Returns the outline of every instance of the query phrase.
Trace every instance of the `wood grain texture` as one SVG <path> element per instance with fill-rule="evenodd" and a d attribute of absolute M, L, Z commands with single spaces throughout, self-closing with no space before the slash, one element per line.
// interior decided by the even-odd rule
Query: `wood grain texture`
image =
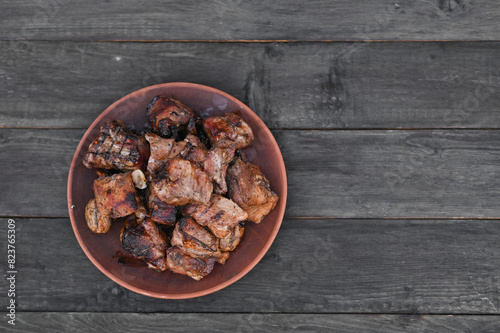
<path fill-rule="evenodd" d="M 3 2 L 0 17 L 0 35 L 3 39 L 54 40 L 221 40 L 440 40 L 499 40 L 498 23 L 500 19 L 500 8 L 495 1 L 474 2 L 469 0 L 402 1 L 366 0 L 358 1 L 354 4 L 348 0 L 280 1 L 244 0 L 214 1 L 139 1 L 104 2 L 93 0 L 84 2 L 72 1 L 43 0 L 35 2 L 8 0 Z"/>
<path fill-rule="evenodd" d="M 287 170 L 289 194 L 285 215 L 291 217 L 377 218 L 381 217 L 414 218 L 449 218 L 453 217 L 486 218 L 500 218 L 498 202 L 500 180 L 498 176 L 500 131 L 488 130 L 364 131 L 273 131 L 283 155 Z M 69 166 L 78 142 L 83 134 L 83 130 L 51 129 L 1 129 L 0 134 L 0 150 L 5 158 L 0 159 L 1 173 L 0 180 L 4 187 L 0 194 L 0 210 L 3 216 L 24 216 L 67 217 L 66 189 Z"/>
<path fill-rule="evenodd" d="M 333 128 L 500 128 L 500 68 L 496 65 L 500 54 L 498 43 L 298 43 L 294 44 L 224 43 L 158 43 L 0 42 L 0 127 L 58 127 L 85 128 L 108 106 L 126 94 L 143 87 L 159 83 L 181 81 L 205 84 L 222 90 L 245 102 L 272 128 L 326 129 Z"/>
<path fill-rule="evenodd" d="M 17 278 L 17 311 L 140 312 L 175 312 L 346 313 L 470 314 L 500 314 L 499 279 L 500 251 L 498 244 L 500 221 L 456 220 L 308 220 L 286 219 L 272 247 L 259 264 L 241 280 L 218 292 L 200 298 L 184 300 L 166 300 L 154 299 L 131 292 L 117 285 L 95 268 L 78 245 L 68 219 L 29 219 L 16 218 Z M 6 223 L 1 222 L 0 231 L 6 235 Z M 1 284 L 0 293 L 6 295 L 6 284 Z M 5 246 L 6 238 L 1 237 L 0 245 Z"/>
<path fill-rule="evenodd" d="M 124 332 L 136 333 L 149 332 L 262 332 L 331 332 L 346 333 L 366 331 L 377 333 L 418 333 L 422 332 L 437 333 L 447 333 L 470 332 L 497 333 L 500 328 L 500 316 L 451 316 L 431 315 L 419 316 L 397 315 L 346 315 L 312 314 L 206 314 L 193 313 L 181 314 L 175 313 L 159 314 L 87 313 L 52 313 L 20 313 L 14 332 L 27 332 L 31 333 L 46 332 L 115 332 L 119 333 Z M 0 326 L 5 329 L 12 329 L 3 321 Z"/>

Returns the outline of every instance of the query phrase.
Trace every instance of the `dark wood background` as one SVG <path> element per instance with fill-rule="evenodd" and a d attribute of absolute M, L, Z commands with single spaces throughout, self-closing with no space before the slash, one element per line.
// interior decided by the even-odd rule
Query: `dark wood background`
<path fill-rule="evenodd" d="M 18 332 L 154 332 L 173 331 L 212 332 L 295 331 L 313 332 L 500 332 L 500 323 L 500 29 L 500 4 L 496 1 L 451 0 L 223 1 L 117 1 L 5 0 L 0 3 L 0 183 L 1 248 L 7 248 L 7 218 L 17 221 L 17 326 L 6 324 L 7 283 L 1 283 L 2 313 L 0 328 Z M 201 298 L 186 300 L 158 300 L 130 292 L 111 281 L 90 263 L 79 246 L 70 226 L 66 201 L 66 187 L 69 165 L 74 151 L 87 126 L 111 103 L 138 88 L 173 81 L 193 82 L 216 87 L 244 101 L 266 122 L 278 141 L 287 166 L 289 189 L 286 217 L 277 238 L 267 255 L 247 276 L 223 290 Z M 2 272 L 7 272 L 6 253 Z"/>

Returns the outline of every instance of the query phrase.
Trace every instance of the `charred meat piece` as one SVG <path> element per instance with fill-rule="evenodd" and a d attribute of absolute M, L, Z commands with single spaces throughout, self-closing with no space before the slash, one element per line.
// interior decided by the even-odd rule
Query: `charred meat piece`
<path fill-rule="evenodd" d="M 180 158 L 167 161 L 164 168 L 153 176 L 150 182 L 150 193 L 166 203 L 176 206 L 180 206 L 190 203 L 207 203 L 210 199 L 213 190 L 213 186 L 206 172 L 191 162 Z"/>
<path fill-rule="evenodd" d="M 259 224 L 265 216 L 275 207 L 278 201 L 278 195 L 271 190 L 269 182 L 261 171 L 258 166 L 244 161 L 239 156 L 234 164 L 227 170 L 228 191 L 229 197 L 248 213 L 248 220 Z"/>
<path fill-rule="evenodd" d="M 188 134 L 184 140 L 185 144 L 183 151 L 181 152 L 181 156 L 185 159 L 197 164 L 202 167 L 207 155 L 207 150 L 203 143 L 201 142 L 199 138 L 193 135 Z"/>
<path fill-rule="evenodd" d="M 95 179 L 93 187 L 97 209 L 99 214 L 113 218 L 123 217 L 133 213 L 138 209 L 139 198 L 132 180 L 131 172 L 127 172 L 99 178 Z"/>
<path fill-rule="evenodd" d="M 100 214 L 97 208 L 96 201 L 95 199 L 91 199 L 86 206 L 85 211 L 85 218 L 88 226 L 92 232 L 97 233 L 105 233 L 110 230 L 111 224 L 111 220 L 109 216 Z"/>
<path fill-rule="evenodd" d="M 194 115 L 192 110 L 181 102 L 173 98 L 169 98 L 165 96 L 155 96 L 148 106 L 147 111 L 147 117 L 154 131 L 163 136 L 177 138 L 179 130 L 185 126 Z"/>
<path fill-rule="evenodd" d="M 249 215 L 233 201 L 219 195 L 213 195 L 208 205 L 202 205 L 191 204 L 184 207 L 184 212 L 194 218 L 199 225 L 207 226 L 214 235 L 219 238 L 223 238 L 229 235 L 234 227 L 240 222 L 245 220 Z"/>
<path fill-rule="evenodd" d="M 233 146 L 237 149 L 242 149 L 248 146 L 253 139 L 254 138 L 252 130 L 246 122 L 239 116 L 234 113 L 228 113 L 221 116 L 214 116 L 206 118 L 203 123 L 204 128 L 212 144 L 212 145 L 225 148 Z"/>
<path fill-rule="evenodd" d="M 177 208 L 174 206 L 164 202 L 156 197 L 150 194 L 148 201 L 148 205 L 150 213 L 150 218 L 156 223 L 165 225 L 169 226 L 173 226 L 176 222 Z"/>
<path fill-rule="evenodd" d="M 243 226 L 238 224 L 233 229 L 229 235 L 224 238 L 220 239 L 219 244 L 219 250 L 224 251 L 223 253 L 228 251 L 232 251 L 237 247 L 241 240 L 243 236 L 244 232 L 244 228 Z"/>
<path fill-rule="evenodd" d="M 144 169 L 148 160 L 149 152 L 149 146 L 144 137 L 136 135 L 126 128 L 123 122 L 119 120 L 113 120 L 103 125 L 100 131 L 100 135 L 90 145 L 88 151 L 83 159 L 83 164 L 88 168 L 96 168 L 124 170 Z"/>
<path fill-rule="evenodd" d="M 204 258 L 211 257 L 218 257 L 222 254 L 219 249 L 219 240 L 207 230 L 194 221 L 192 218 L 184 217 L 178 221 L 173 232 L 171 242 L 172 246 L 177 246 L 184 252 L 193 257 L 200 257 Z"/>
<path fill-rule="evenodd" d="M 167 265 L 172 272 L 180 274 L 189 276 L 195 280 L 199 280 L 206 276 L 213 270 L 214 264 L 216 259 L 214 257 L 204 258 L 195 258 L 190 256 L 182 251 L 177 247 L 169 247 L 166 252 Z"/>
<path fill-rule="evenodd" d="M 223 148 L 217 147 L 212 147 L 208 152 L 205 159 L 204 164 L 204 169 L 207 173 L 214 184 L 214 192 L 218 194 L 225 194 L 227 191 L 226 174 L 229 163 L 233 160 L 235 153 L 234 147 Z"/>
<path fill-rule="evenodd" d="M 175 142 L 175 140 L 171 138 L 170 139 L 166 139 L 152 133 L 148 133 L 144 135 L 150 146 L 150 154 L 147 166 L 147 170 L 151 173 L 153 173 L 162 168 L 167 160 L 175 158 L 179 156 L 183 150 L 186 144 L 185 142 Z"/>
<path fill-rule="evenodd" d="M 131 217 L 126 220 L 121 231 L 120 238 L 123 248 L 129 252 L 136 258 L 144 260 L 150 268 L 161 271 L 164 271 L 168 268 L 166 263 L 165 252 L 169 245 L 167 236 L 156 226 L 154 222 L 147 218 L 137 224 L 135 218 Z"/>

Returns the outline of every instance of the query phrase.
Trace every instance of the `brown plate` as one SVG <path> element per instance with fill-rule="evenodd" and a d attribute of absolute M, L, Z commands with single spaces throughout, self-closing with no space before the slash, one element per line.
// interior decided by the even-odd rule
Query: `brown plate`
<path fill-rule="evenodd" d="M 68 182 L 68 206 L 72 226 L 79 244 L 93 264 L 112 280 L 126 288 L 138 293 L 157 298 L 178 299 L 197 297 L 215 292 L 237 281 L 250 271 L 262 258 L 269 249 L 277 234 L 284 215 L 287 193 L 287 186 L 285 166 L 280 150 L 273 136 L 262 120 L 249 108 L 239 100 L 219 90 L 202 85 L 187 83 L 167 83 L 143 88 L 122 98 L 107 108 L 92 124 L 82 138 L 75 152 L 70 168 Z M 95 171 L 83 167 L 82 160 L 90 143 L 98 136 L 100 127 L 107 121 L 120 119 L 130 127 L 140 130 L 148 126 L 145 109 L 148 103 L 155 95 L 166 95 L 180 100 L 200 115 L 216 115 L 228 112 L 237 112 L 251 127 L 256 138 L 245 151 L 250 161 L 258 165 L 270 181 L 272 189 L 279 195 L 280 199 L 274 210 L 259 224 L 248 223 L 241 243 L 231 255 L 225 265 L 216 264 L 211 274 L 197 282 L 189 277 L 169 272 L 157 272 L 142 265 L 132 264 L 121 258 L 127 254 L 119 240 L 121 223 L 115 222 L 107 234 L 96 234 L 90 231 L 85 222 L 84 212 L 87 202 L 93 197 L 92 184 L 96 176 Z"/>

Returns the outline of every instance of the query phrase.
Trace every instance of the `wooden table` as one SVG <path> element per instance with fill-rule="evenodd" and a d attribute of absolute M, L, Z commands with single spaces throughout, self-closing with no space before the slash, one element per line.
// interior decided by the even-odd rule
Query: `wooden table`
<path fill-rule="evenodd" d="M 253 332 L 309 331 L 330 332 L 424 332 L 500 331 L 500 39 L 500 4 L 496 1 L 449 0 L 225 1 L 114 1 L 4 0 L 0 5 L 0 141 L 2 190 L 0 196 L 2 267 L 5 279 L 1 286 L 2 311 L 1 330 L 25 332 Z M 266 122 L 280 145 L 288 171 L 289 197 L 284 223 L 270 251 L 248 275 L 229 287 L 208 296 L 186 300 L 158 300 L 130 292 L 108 279 L 85 257 L 71 229 L 66 202 L 66 183 L 72 155 L 87 126 L 111 103 L 134 90 L 153 84 L 176 81 L 194 82 L 216 87 L 244 101 Z M 16 326 L 8 324 L 7 244 L 9 219 L 15 220 L 16 244 Z"/>

